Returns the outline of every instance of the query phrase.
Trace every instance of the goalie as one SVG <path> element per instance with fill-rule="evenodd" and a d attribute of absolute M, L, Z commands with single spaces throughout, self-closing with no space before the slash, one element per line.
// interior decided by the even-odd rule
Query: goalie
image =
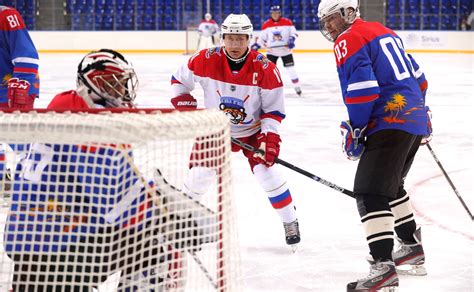
<path fill-rule="evenodd" d="M 17 166 L 13 182 L 13 193 L 11 207 L 6 225 L 4 244 L 5 250 L 14 262 L 13 291 L 91 291 L 112 274 L 121 271 L 119 290 L 124 291 L 149 289 L 161 291 L 163 287 L 182 287 L 186 251 L 196 251 L 202 241 L 197 235 L 196 224 L 188 212 L 179 214 L 170 207 L 179 202 L 182 207 L 190 200 L 180 196 L 180 191 L 164 186 L 166 182 L 159 173 L 155 173 L 154 182 L 145 180 L 133 162 L 131 145 L 120 145 L 89 143 L 83 145 L 61 144 L 35 144 L 29 146 L 29 154 Z M 78 66 L 77 89 L 56 95 L 47 108 L 52 110 L 133 107 L 136 86 L 138 82 L 133 68 L 121 54 L 112 50 L 103 49 L 86 55 Z"/>
<path fill-rule="evenodd" d="M 217 42 L 219 27 L 216 22 L 216 21 L 212 19 L 212 15 L 210 13 L 206 13 L 204 19 L 200 23 L 198 27 L 199 37 L 197 47 L 197 51 L 213 47 L 217 44 Z"/>

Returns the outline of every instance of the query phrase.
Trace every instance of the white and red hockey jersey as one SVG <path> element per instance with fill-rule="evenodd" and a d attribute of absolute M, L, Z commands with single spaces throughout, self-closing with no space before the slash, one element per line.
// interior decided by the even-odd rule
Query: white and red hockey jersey
<path fill-rule="evenodd" d="M 198 31 L 200 35 L 207 37 L 213 36 L 214 35 L 218 32 L 219 28 L 219 27 L 215 21 L 211 19 L 212 20 L 206 21 L 208 20 L 202 20 L 198 27 Z"/>
<path fill-rule="evenodd" d="M 237 72 L 232 72 L 228 63 L 223 47 L 215 47 L 206 50 L 202 50 L 191 57 L 187 64 L 183 64 L 172 77 L 171 83 L 174 96 L 189 93 L 193 90 L 196 82 L 200 84 L 204 91 L 204 108 L 214 108 L 222 110 L 229 118 L 231 123 L 231 136 L 238 138 L 247 137 L 256 133 L 261 129 L 262 133 L 271 132 L 278 133 L 278 128 L 285 115 L 283 85 L 279 70 L 263 55 L 255 51 L 249 53 L 242 68 Z"/>
<path fill-rule="evenodd" d="M 291 49 L 288 48 L 288 39 L 291 37 L 297 38 L 297 34 L 296 29 L 291 20 L 287 18 L 282 17 L 277 21 L 275 21 L 271 18 L 264 22 L 262 29 L 258 38 L 257 43 L 261 46 L 267 48 L 269 54 L 276 56 L 285 56 L 291 53 Z"/>

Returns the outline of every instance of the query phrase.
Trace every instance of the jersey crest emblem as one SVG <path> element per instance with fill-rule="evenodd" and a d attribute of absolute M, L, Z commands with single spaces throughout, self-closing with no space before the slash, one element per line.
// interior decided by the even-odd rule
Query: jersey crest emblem
<path fill-rule="evenodd" d="M 239 124 L 247 124 L 253 121 L 245 122 L 244 121 L 247 116 L 244 105 L 245 101 L 249 98 L 249 95 L 243 100 L 234 97 L 226 96 L 221 96 L 219 92 L 218 93 L 221 101 L 219 107 L 225 114 L 229 118 L 231 123 L 236 125 Z"/>
<path fill-rule="evenodd" d="M 276 30 L 272 32 L 273 36 L 273 41 L 282 41 L 283 39 L 283 35 L 282 37 L 281 31 Z"/>

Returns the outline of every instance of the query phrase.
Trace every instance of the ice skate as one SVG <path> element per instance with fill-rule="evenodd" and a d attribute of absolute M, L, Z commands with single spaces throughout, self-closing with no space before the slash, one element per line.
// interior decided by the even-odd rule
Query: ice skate
<path fill-rule="evenodd" d="M 298 96 L 301 96 L 302 95 L 302 91 L 300 87 L 295 87 L 295 90 Z"/>
<path fill-rule="evenodd" d="M 296 219 L 295 221 L 288 223 L 283 223 L 285 231 L 286 243 L 291 246 L 293 252 L 295 252 L 297 248 L 297 244 L 299 243 L 301 239 L 300 236 L 298 220 Z"/>
<path fill-rule="evenodd" d="M 421 228 L 418 228 L 413 235 L 416 241 L 415 243 L 406 242 L 398 238 L 396 238 L 399 243 L 398 249 L 394 250 L 393 255 L 393 259 L 397 267 L 397 272 L 402 275 L 410 275 L 423 276 L 428 274 L 424 266 L 425 261 L 425 257 L 423 249 L 421 242 Z"/>
<path fill-rule="evenodd" d="M 368 276 L 364 278 L 351 283 L 347 284 L 347 292 L 351 292 L 368 291 L 373 292 L 378 291 L 393 292 L 398 290 L 398 284 L 399 286 L 397 271 L 396 271 L 394 262 L 388 260 L 386 261 L 381 261 L 371 264 L 370 268 L 370 272 Z"/>

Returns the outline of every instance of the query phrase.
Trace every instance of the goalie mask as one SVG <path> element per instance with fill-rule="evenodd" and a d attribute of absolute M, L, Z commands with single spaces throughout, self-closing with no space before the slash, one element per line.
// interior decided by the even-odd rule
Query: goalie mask
<path fill-rule="evenodd" d="M 133 102 L 135 98 L 138 85 L 138 80 L 135 72 L 133 68 L 121 54 L 113 50 L 105 49 L 88 53 L 82 60 L 78 66 L 77 81 L 77 92 L 85 99 L 90 98 L 95 105 L 112 108 L 117 107 L 133 107 Z"/>
<path fill-rule="evenodd" d="M 320 30 L 324 37 L 328 39 L 329 41 L 334 42 L 340 34 L 350 27 L 351 24 L 360 16 L 358 0 L 328 0 L 320 2 L 318 9 L 318 15 L 320 26 Z"/>

